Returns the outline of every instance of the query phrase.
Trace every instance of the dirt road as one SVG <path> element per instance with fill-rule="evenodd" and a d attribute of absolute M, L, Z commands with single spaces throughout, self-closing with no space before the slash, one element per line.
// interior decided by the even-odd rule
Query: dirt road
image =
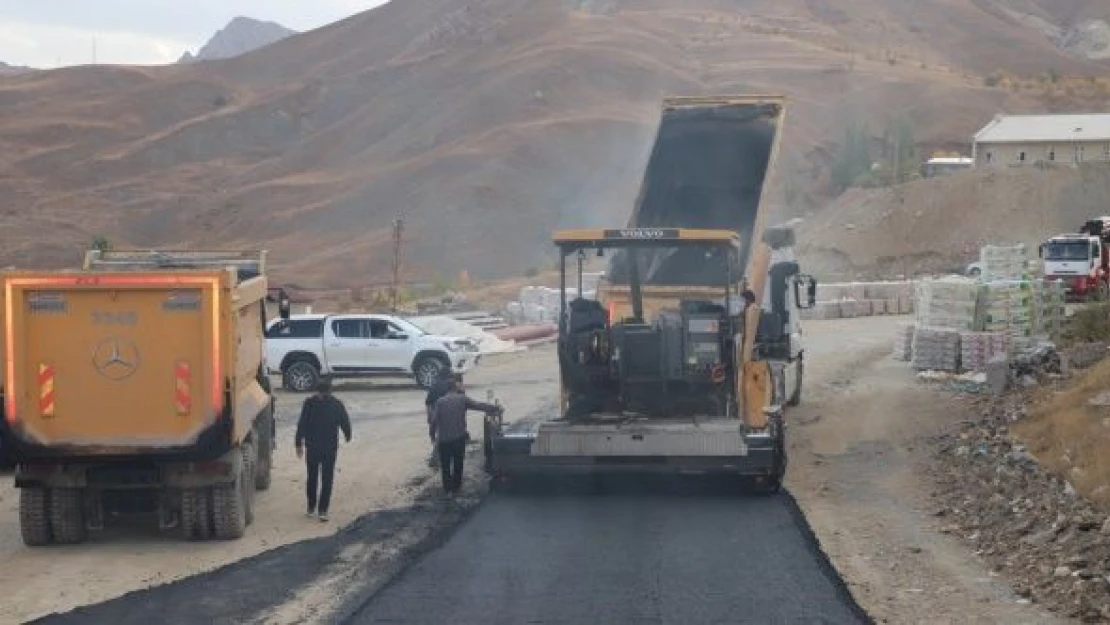
<path fill-rule="evenodd" d="M 897 325 L 908 320 L 896 317 L 874 317 L 807 324 L 806 394 L 802 406 L 793 413 L 788 484 L 824 549 L 863 608 L 880 623 L 1055 623 L 1059 620 L 1016 596 L 1000 576 L 943 530 L 947 522 L 936 517 L 929 496 L 933 484 L 928 474 L 930 437 L 953 427 L 968 416 L 968 408 L 959 397 L 917 382 L 907 363 L 892 360 L 892 339 Z"/>
<path fill-rule="evenodd" d="M 293 434 L 302 396 L 281 393 L 278 398 L 279 427 L 273 487 L 257 496 L 254 522 L 243 539 L 227 542 L 188 543 L 171 534 L 160 535 L 152 526 L 132 525 L 93 535 L 93 541 L 85 545 L 31 549 L 22 545 L 18 521 L 18 491 L 10 486 L 12 478 L 5 476 L 0 494 L 0 584 L 6 597 L 0 604 L 0 623 L 10 623 L 109 599 L 134 590 L 147 588 L 211 570 L 287 544 L 331 535 L 367 513 L 409 507 L 434 477 L 426 462 L 429 450 L 423 405 L 424 393 L 414 386 L 341 382 L 336 394 L 349 404 L 355 435 L 351 444 L 341 445 L 330 523 L 325 524 L 304 517 L 304 469 L 293 453 Z M 530 412 L 544 399 L 536 390 L 555 388 L 551 368 L 520 366 L 533 358 L 528 352 L 492 356 L 468 377 L 468 384 L 479 394 L 493 381 L 503 402 L 513 410 Z"/>
<path fill-rule="evenodd" d="M 374 507 L 389 507 L 360 519 L 339 533 L 282 547 L 210 573 L 123 597 L 50 622 L 180 623 L 203 622 L 298 623 L 397 616 L 405 598 L 436 608 L 444 603 L 416 590 L 432 569 L 458 571 L 458 604 L 496 620 L 528 615 L 526 599 L 551 607 L 567 596 L 585 597 L 582 607 L 571 603 L 562 613 L 544 613 L 546 621 L 573 620 L 583 607 L 610 595 L 637 614 L 663 622 L 681 621 L 683 605 L 696 605 L 707 618 L 738 608 L 729 597 L 745 586 L 744 571 L 756 570 L 779 587 L 797 590 L 790 606 L 753 614 L 852 622 L 834 577 L 825 576 L 799 516 L 791 515 L 785 499 L 722 498 L 716 493 L 619 492 L 611 499 L 571 493 L 572 499 L 491 498 L 479 507 L 484 481 L 472 463 L 466 497 L 450 502 L 439 497 L 422 463 L 427 452 L 416 391 L 346 391 L 341 394 L 357 406 L 356 447 L 344 456 L 335 523 L 339 525 Z M 879 621 L 903 623 L 942 622 L 1052 623 L 1053 619 L 1014 596 L 998 576 L 942 530 L 928 503 L 929 479 L 919 471 L 928 436 L 963 418 L 961 401 L 918 384 L 903 363 L 890 360 L 893 331 L 900 319 L 883 317 L 809 323 L 806 392 L 802 407 L 791 414 L 791 467 L 787 483 L 813 531 L 859 603 Z M 85 547 L 44 551 L 8 550 L 20 563 L 4 571 L 6 586 L 44 606 L 78 603 L 74 595 L 58 598 L 58 589 L 80 588 L 85 601 L 96 600 L 86 586 L 43 582 L 52 573 L 72 581 L 94 572 L 99 595 L 109 594 L 104 576 L 128 576 L 110 588 L 118 595 L 130 579 L 134 587 L 160 568 L 181 577 L 186 563 L 210 568 L 266 549 L 258 543 L 187 546 L 172 540 L 140 540 L 113 538 Z M 507 405 L 525 412 L 549 406 L 555 393 L 554 355 L 549 347 L 492 361 L 471 382 L 478 394 L 492 381 Z M 302 519 L 298 466 L 279 478 L 266 522 L 285 529 L 284 542 L 333 531 Z M 591 578 L 600 590 L 583 595 L 575 572 L 589 565 L 602 569 Z M 692 577 L 690 584 L 669 589 L 663 578 Z M 766 610 L 758 594 L 742 607 Z M 224 590 L 217 598 L 208 590 L 215 585 Z M 526 544 L 533 549 L 522 553 L 511 547 Z M 14 597 L 4 608 L 24 603 Z"/>

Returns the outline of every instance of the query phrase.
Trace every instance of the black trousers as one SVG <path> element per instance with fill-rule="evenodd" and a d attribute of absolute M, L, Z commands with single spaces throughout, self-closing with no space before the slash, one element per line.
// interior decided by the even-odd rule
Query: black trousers
<path fill-rule="evenodd" d="M 316 511 L 322 514 L 327 513 L 329 508 L 333 484 L 335 466 L 337 454 L 337 450 L 309 450 L 306 454 L 307 474 L 307 499 L 309 512 Z M 319 490 L 319 499 L 317 495 L 318 481 L 323 481 Z"/>
<path fill-rule="evenodd" d="M 461 487 L 466 443 L 466 438 L 461 438 L 454 441 L 438 442 L 438 447 L 443 488 L 448 492 L 456 492 Z"/>

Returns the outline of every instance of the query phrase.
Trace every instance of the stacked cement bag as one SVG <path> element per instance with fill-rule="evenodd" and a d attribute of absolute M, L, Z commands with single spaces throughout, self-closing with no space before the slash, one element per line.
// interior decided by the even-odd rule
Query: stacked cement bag
<path fill-rule="evenodd" d="M 1032 267 L 1028 260 L 1027 248 L 1023 245 L 1016 245 L 1012 246 L 985 246 L 980 249 L 980 261 L 982 268 L 981 279 L 985 282 L 1020 280 L 1032 278 L 1029 274 Z"/>
<path fill-rule="evenodd" d="M 960 331 L 955 329 L 916 326 L 914 331 L 912 363 L 913 369 L 949 372 L 958 372 L 960 365 Z"/>
<path fill-rule="evenodd" d="M 1053 340 L 1061 335 L 1066 318 L 1065 299 L 1065 284 L 1059 280 L 1038 280 L 1034 285 L 1033 295 L 1034 315 L 1034 325 L 1033 334 L 1038 337 L 1045 337 Z"/>
<path fill-rule="evenodd" d="M 893 357 L 897 360 L 907 362 L 912 361 L 913 352 L 914 324 L 900 324 L 896 331 L 894 343 Z"/>
<path fill-rule="evenodd" d="M 1010 337 L 1007 333 L 991 332 L 960 332 L 960 365 L 964 370 L 978 372 L 985 371 L 988 363 L 997 355 L 1008 355 L 1010 351 Z"/>
<path fill-rule="evenodd" d="M 980 294 L 983 287 L 979 281 L 959 276 L 949 276 L 943 278 L 920 280 L 916 285 L 916 299 L 915 308 L 917 325 L 923 327 L 962 330 L 977 330 L 976 323 L 979 313 Z"/>
<path fill-rule="evenodd" d="M 1000 280 L 986 284 L 983 296 L 983 304 L 977 329 L 988 332 L 1007 334 L 1010 348 L 1019 350 L 1030 345 L 1034 334 L 1034 311 L 1033 282 L 1029 280 Z"/>

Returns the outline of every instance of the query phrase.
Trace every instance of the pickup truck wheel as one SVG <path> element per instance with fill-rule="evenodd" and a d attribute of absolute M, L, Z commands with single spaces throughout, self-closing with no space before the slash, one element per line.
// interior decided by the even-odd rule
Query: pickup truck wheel
<path fill-rule="evenodd" d="M 245 474 L 240 472 L 233 483 L 218 485 L 212 488 L 213 520 L 214 535 L 217 540 L 232 540 L 240 538 L 244 535 L 245 531 L 247 515 L 244 484 Z"/>
<path fill-rule="evenodd" d="M 442 371 L 450 366 L 442 357 L 432 356 L 424 356 L 415 364 L 414 369 L 415 378 L 417 383 L 421 388 L 430 389 L 440 377 Z"/>
<path fill-rule="evenodd" d="M 48 502 L 48 491 L 43 488 L 26 487 L 20 490 L 19 510 L 21 533 L 24 544 L 28 546 L 43 546 L 52 543 L 52 535 L 50 526 Z"/>
<path fill-rule="evenodd" d="M 288 390 L 301 393 L 310 392 L 316 389 L 320 378 L 320 372 L 311 362 L 305 361 L 298 361 L 289 365 L 283 373 L 283 386 Z"/>
<path fill-rule="evenodd" d="M 76 544 L 84 542 L 87 537 L 87 527 L 85 521 L 82 490 L 73 488 L 50 489 L 49 497 L 50 501 L 50 523 L 53 531 L 54 541 L 59 544 Z"/>

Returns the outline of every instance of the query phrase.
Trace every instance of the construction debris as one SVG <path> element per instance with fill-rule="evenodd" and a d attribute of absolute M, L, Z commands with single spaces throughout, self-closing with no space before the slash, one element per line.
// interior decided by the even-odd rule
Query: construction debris
<path fill-rule="evenodd" d="M 934 493 L 935 515 L 942 523 L 941 532 L 956 535 L 972 544 L 997 572 L 1007 575 L 1019 596 L 1082 622 L 1108 622 L 1110 611 L 1110 517 L 1079 495 L 1065 479 L 1046 471 L 1022 443 L 1010 434 L 1010 424 L 1025 417 L 1026 399 L 1019 393 L 983 408 L 982 419 L 957 432 L 941 436 L 934 470 L 939 486 Z"/>

